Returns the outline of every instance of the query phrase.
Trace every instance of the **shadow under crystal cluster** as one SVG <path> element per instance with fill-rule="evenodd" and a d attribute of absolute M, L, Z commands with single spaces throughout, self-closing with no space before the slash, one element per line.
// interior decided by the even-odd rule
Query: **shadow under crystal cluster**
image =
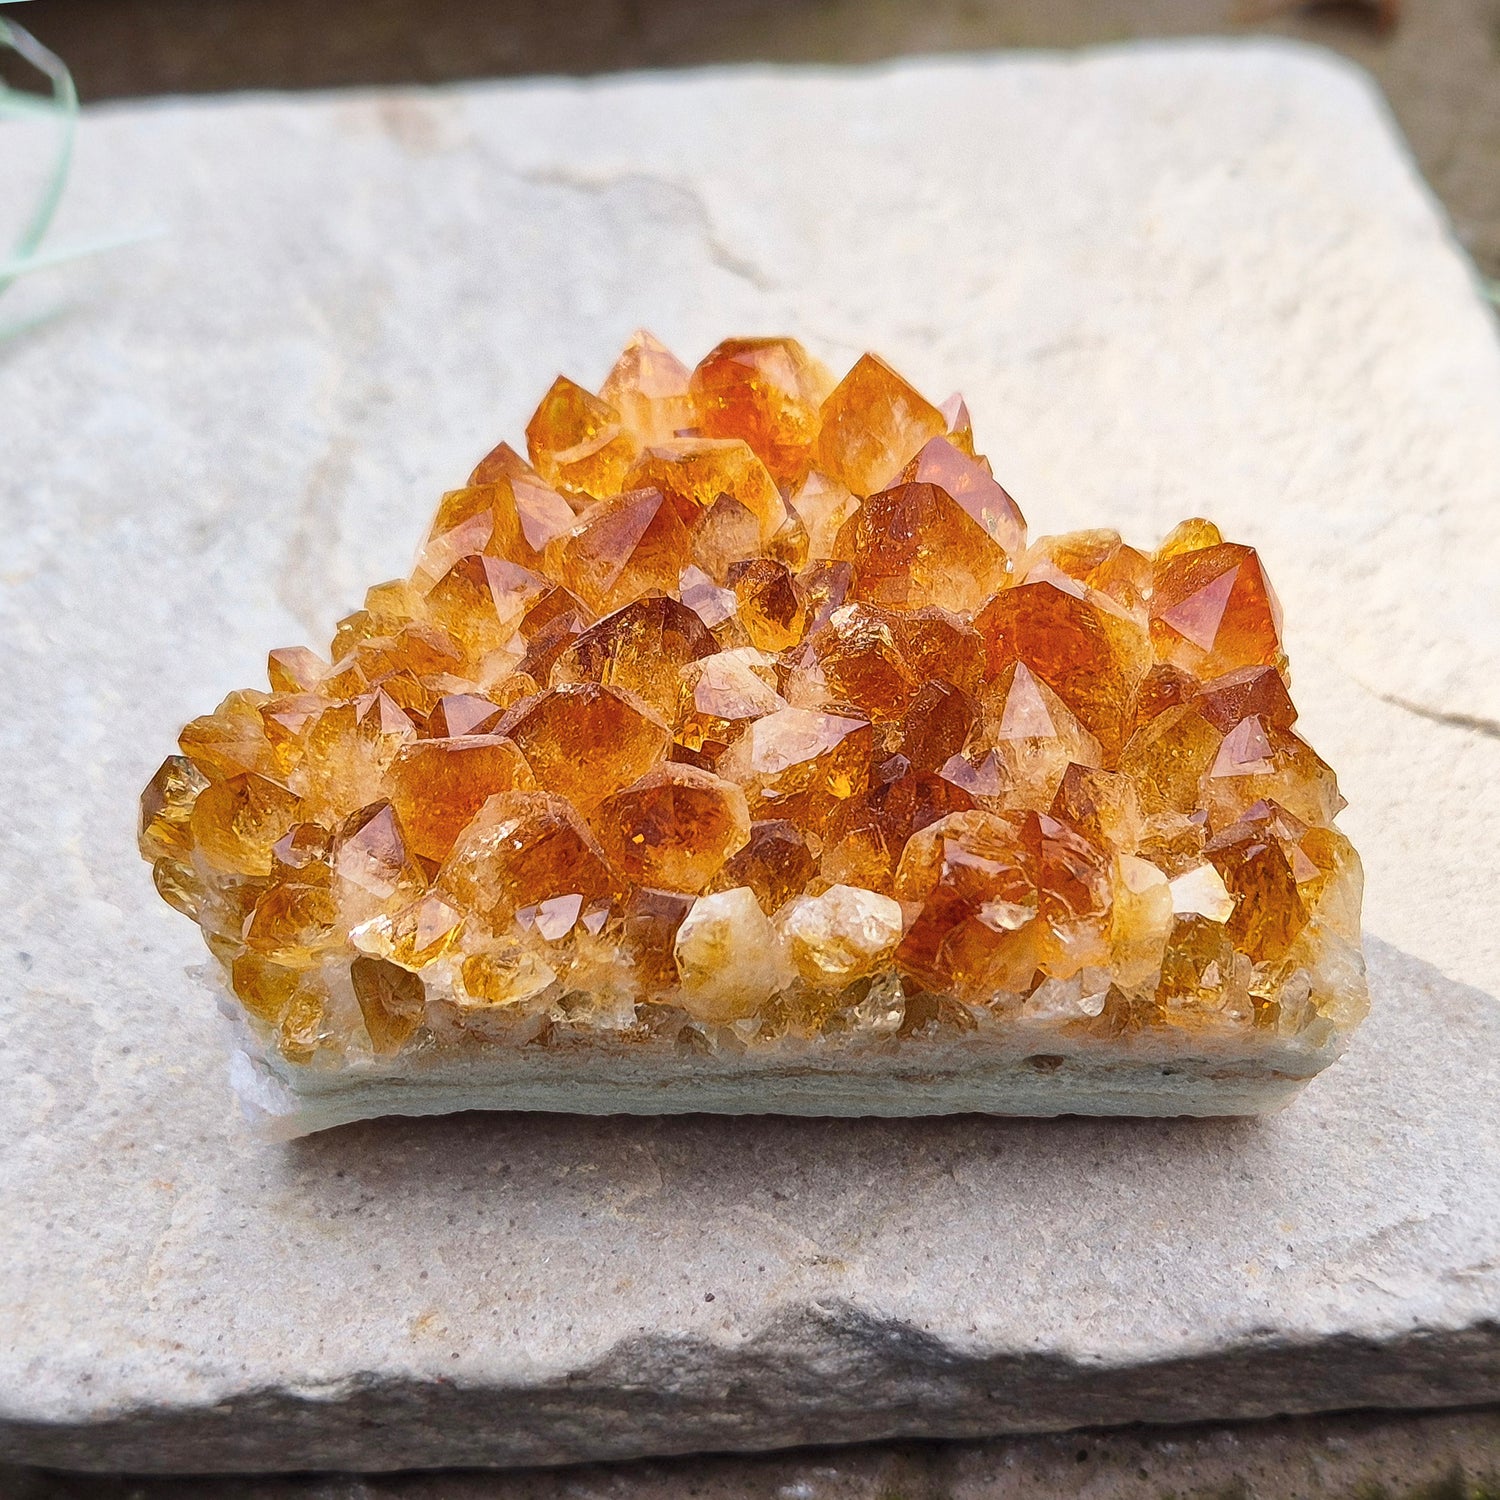
<path fill-rule="evenodd" d="M 1182 522 L 1152 554 L 1099 530 L 1028 540 L 1023 515 L 977 452 L 962 399 L 934 406 L 873 354 L 837 381 L 792 338 L 728 339 L 690 371 L 647 334 L 629 344 L 597 395 L 560 377 L 526 427 L 528 460 L 502 443 L 441 504 L 410 579 L 378 585 L 338 628 L 327 659 L 300 647 L 270 653 L 269 691 L 241 690 L 189 726 L 143 795 L 139 842 L 164 899 L 197 921 L 265 1053 L 294 1068 L 478 1049 L 608 1045 L 710 1053 L 916 1046 L 922 1038 L 1015 1032 L 1114 1047 L 1217 1035 L 1325 1038 L 1351 1029 L 1366 1008 L 1359 943 L 1360 862 L 1333 821 L 1342 804 L 1332 772 L 1295 731 L 1277 603 L 1256 554 L 1201 519 Z"/>

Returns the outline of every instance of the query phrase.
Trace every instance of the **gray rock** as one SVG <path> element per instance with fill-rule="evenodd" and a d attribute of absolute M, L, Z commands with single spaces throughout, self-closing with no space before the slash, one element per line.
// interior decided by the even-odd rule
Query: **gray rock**
<path fill-rule="evenodd" d="M 894 1443 L 794 1450 L 758 1455 L 697 1456 L 549 1468 L 344 1475 L 131 1478 L 126 1491 L 115 1476 L 0 1469 L 0 1492 L 10 1500 L 180 1500 L 865 1500 L 925 1497 L 932 1500 L 1223 1500 L 1227 1495 L 1252 1500 L 1348 1500 L 1354 1496 L 1448 1497 L 1480 1500 L 1500 1484 L 1500 1407 L 1466 1411 L 1334 1414 L 1247 1423 L 1139 1427 L 944 1443 Z"/>
<path fill-rule="evenodd" d="M 922 1434 L 979 1434 L 1376 1405 L 1442 1406 L 1500 1398 L 1500 663 L 1495 504 L 1500 461 L 1500 349 L 1471 277 L 1367 86 L 1346 68 L 1287 47 L 1218 45 L 791 74 L 769 71 L 308 98 L 150 104 L 91 113 L 61 238 L 159 220 L 167 232 L 149 245 L 35 279 L 8 298 L 7 316 L 66 300 L 66 315 L 0 347 L 5 537 L 0 778 L 8 854 L 0 868 L 0 1457 L 22 1462 L 175 1470 L 518 1463 Z M 133 849 L 134 799 L 184 719 L 260 673 L 267 646 L 323 637 L 370 580 L 404 571 L 436 494 L 524 418 L 556 369 L 596 381 L 632 326 L 645 323 L 692 358 L 728 330 L 795 330 L 833 363 L 877 347 L 937 398 L 961 385 L 998 471 L 1040 531 L 1112 523 L 1149 545 L 1179 516 L 1204 510 L 1262 549 L 1283 596 L 1305 727 L 1352 799 L 1345 826 L 1366 855 L 1373 1014 L 1343 1059 L 1280 1116 L 1252 1121 L 605 1119 L 479 1115 L 362 1124 L 283 1146 L 255 1141 L 234 1112 L 211 997 L 183 971 L 199 957 L 197 933 L 157 901 Z"/>

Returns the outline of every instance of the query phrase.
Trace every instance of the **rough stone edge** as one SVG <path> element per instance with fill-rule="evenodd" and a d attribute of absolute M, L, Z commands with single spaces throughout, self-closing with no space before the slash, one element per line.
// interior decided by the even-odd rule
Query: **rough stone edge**
<path fill-rule="evenodd" d="M 324 1391 L 266 1388 L 224 1401 L 108 1412 L 68 1423 L 0 1422 L 0 1461 L 90 1471 L 161 1473 L 545 1466 L 703 1452 L 758 1452 L 803 1446 L 925 1438 L 978 1438 L 1143 1424 L 1151 1426 L 1375 1409 L 1435 1410 L 1500 1403 L 1500 1324 L 1487 1322 L 1460 1329 L 1418 1329 L 1389 1340 L 1347 1335 L 1294 1342 L 1247 1338 L 1219 1353 L 1105 1366 L 1090 1358 L 1016 1352 L 972 1356 L 912 1326 L 841 1306 L 791 1309 L 750 1343 L 727 1349 L 706 1341 L 649 1335 L 623 1341 L 592 1367 L 532 1386 L 466 1386 L 458 1381 L 356 1376 Z"/>
<path fill-rule="evenodd" d="M 580 1467 L 367 1473 L 352 1487 L 346 1475 L 317 1474 L 174 1478 L 166 1475 L 132 1483 L 131 1500 L 486 1500 L 555 1500 L 561 1495 L 632 1500 L 790 1500 L 795 1495 L 922 1496 L 952 1500 L 1074 1500 L 1082 1493 L 1108 1500 L 1161 1500 L 1168 1495 L 1212 1500 L 1290 1494 L 1309 1500 L 1384 1495 L 1426 1500 L 1469 1494 L 1462 1483 L 1500 1492 L 1500 1406 L 1399 1411 L 1361 1411 L 1219 1423 L 1070 1431 L 989 1439 L 802 1448 L 755 1455 L 694 1455 Z M 12 1500 L 119 1500 L 121 1478 L 0 1465 L 0 1494 Z"/>

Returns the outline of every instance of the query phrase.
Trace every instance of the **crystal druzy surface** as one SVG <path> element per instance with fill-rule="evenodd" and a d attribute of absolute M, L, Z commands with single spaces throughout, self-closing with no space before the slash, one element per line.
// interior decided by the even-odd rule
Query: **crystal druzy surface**
<path fill-rule="evenodd" d="M 647 1048 L 827 1050 L 1018 1027 L 1125 1047 L 1132 1038 L 1329 1038 L 1355 1025 L 1366 1006 L 1359 942 L 1360 861 L 1333 821 L 1342 804 L 1333 773 L 1296 731 L 1277 601 L 1255 551 L 1192 518 L 1149 553 L 1104 530 L 1028 539 L 1025 518 L 976 449 L 963 400 L 934 405 L 873 354 L 837 380 L 792 338 L 727 339 L 691 371 L 648 334 L 633 339 L 596 395 L 560 377 L 526 426 L 527 458 L 502 443 L 440 505 L 410 579 L 379 584 L 338 628 L 326 658 L 299 646 L 270 652 L 268 689 L 240 690 L 190 725 L 143 794 L 139 842 L 163 899 L 195 920 L 264 1047 L 287 1063 L 329 1067 L 406 1053 L 610 1042 Z"/>

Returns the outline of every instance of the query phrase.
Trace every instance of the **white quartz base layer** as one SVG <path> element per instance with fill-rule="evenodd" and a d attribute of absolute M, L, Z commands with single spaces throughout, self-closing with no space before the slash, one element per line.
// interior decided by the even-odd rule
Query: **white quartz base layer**
<path fill-rule="evenodd" d="M 1263 1114 L 1282 1107 L 1337 1054 L 1331 1039 L 1322 1049 L 1300 1042 L 1228 1037 L 1196 1044 L 1174 1037 L 1156 1046 L 1123 1042 L 1079 1044 L 1052 1031 L 1004 1048 L 971 1038 L 945 1044 L 905 1038 L 882 1051 L 782 1060 L 750 1054 L 710 1057 L 597 1043 L 560 1050 L 494 1047 L 467 1058 L 438 1055 L 386 1070 L 378 1066 L 319 1072 L 241 1050 L 231 1065 L 235 1088 L 253 1124 L 267 1139 L 287 1139 L 359 1120 L 390 1114 L 425 1115 L 472 1109 L 651 1115 L 699 1112 L 845 1117 L 903 1117 L 968 1113 L 1038 1117 L 1072 1114 L 1106 1116 L 1241 1116 Z"/>
<path fill-rule="evenodd" d="M 1500 1398 L 1500 609 L 1500 357 L 1493 318 L 1361 79 L 1309 52 L 1255 44 L 909 65 L 879 72 L 740 73 L 360 95 L 142 104 L 86 114 L 59 245 L 158 223 L 158 240 L 23 280 L 0 301 L 0 321 L 63 305 L 64 315 L 0 346 L 0 809 L 0 1457 L 102 1468 L 308 1468 L 547 1462 L 610 1455 Z M 258 1140 L 240 1118 L 196 931 L 159 902 L 133 849 L 134 800 L 184 720 L 261 674 L 268 645 L 323 640 L 369 581 L 405 571 L 436 496 L 525 417 L 559 368 L 594 383 L 637 323 L 695 358 L 726 332 L 792 329 L 835 365 L 873 346 L 938 399 L 962 387 L 982 445 L 1038 530 L 1113 524 L 1148 546 L 1185 513 L 1205 510 L 1261 549 L 1283 602 L 1302 724 L 1351 799 L 1342 821 L 1365 859 L 1372 1013 L 1344 1054 L 1283 1111 L 1255 1120 L 470 1115 L 363 1122 L 283 1144 Z"/>

